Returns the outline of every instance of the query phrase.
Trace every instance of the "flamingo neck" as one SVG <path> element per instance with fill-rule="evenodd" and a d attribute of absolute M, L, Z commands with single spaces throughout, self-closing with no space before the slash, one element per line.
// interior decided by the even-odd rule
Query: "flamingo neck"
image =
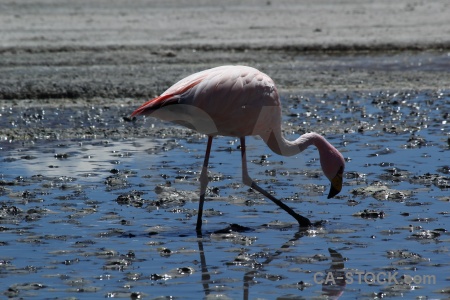
<path fill-rule="evenodd" d="M 284 138 L 280 131 L 272 131 L 267 137 L 261 136 L 270 149 L 277 154 L 285 156 L 292 156 L 297 154 L 303 151 L 307 148 L 312 145 L 316 146 L 320 151 L 328 142 L 320 135 L 314 132 L 301 135 L 300 137 L 293 141 L 290 141 Z"/>

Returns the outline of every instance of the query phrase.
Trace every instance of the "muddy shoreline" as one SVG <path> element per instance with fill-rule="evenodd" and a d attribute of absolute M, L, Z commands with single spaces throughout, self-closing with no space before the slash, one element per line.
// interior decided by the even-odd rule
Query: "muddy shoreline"
<path fill-rule="evenodd" d="M 2 54 L 0 78 L 0 106 L 2 110 L 0 138 L 4 140 L 68 139 L 77 138 L 125 138 L 161 135 L 161 130 L 169 132 L 167 127 L 140 126 L 128 118 L 129 114 L 143 102 L 161 93 L 173 83 L 191 73 L 221 64 L 246 64 L 261 69 L 274 79 L 280 91 L 285 111 L 299 99 L 312 96 L 326 100 L 329 93 L 337 94 L 335 104 L 354 93 L 373 94 L 382 91 L 392 95 L 399 93 L 416 93 L 421 90 L 436 93 L 448 90 L 450 79 L 450 61 L 446 51 L 415 51 L 379 53 L 338 52 L 332 54 L 320 52 L 312 54 L 306 54 L 295 51 L 256 50 L 239 52 L 222 50 L 194 51 L 190 48 L 151 51 L 146 49 L 123 49 L 106 52 L 88 51 L 36 52 L 10 52 Z M 304 130 L 317 130 L 323 132 L 343 133 L 343 129 L 324 127 L 320 127 Z M 175 127 L 169 131 L 176 135 L 186 136 L 185 129 Z M 292 124 L 285 124 L 285 131 L 292 132 Z M 348 127 L 358 127 L 358 121 Z"/>
<path fill-rule="evenodd" d="M 169 48 L 158 49 L 144 48 L 112 50 L 98 49 L 65 51 L 33 52 L 21 51 L 3 53 L 0 65 L 0 99 L 11 100 L 34 99 L 66 99 L 89 100 L 96 97 L 105 100 L 119 98 L 136 98 L 140 100 L 156 96 L 176 81 L 194 72 L 218 65 L 233 64 L 240 64 L 253 66 L 270 75 L 275 81 L 281 91 L 329 91 L 393 89 L 393 90 L 446 89 L 450 81 L 448 51 L 440 50 L 415 51 L 361 52 L 349 51 L 328 53 L 320 51 L 306 53 L 288 50 L 246 50 L 237 52 L 233 50 L 196 50 L 192 48 L 175 49 Z"/>
<path fill-rule="evenodd" d="M 291 0 L 269 1 L 229 1 L 226 6 L 202 1 L 147 1 L 139 0 L 128 3 L 121 1 L 66 1 L 44 0 L 40 2 L 6 2 L 1 5 L 0 32 L 2 39 L 0 43 L 0 98 L 2 107 L 22 105 L 38 106 L 42 103 L 89 105 L 93 103 L 116 105 L 117 99 L 136 99 L 136 105 L 148 98 L 158 95 L 177 80 L 196 71 L 220 65 L 241 64 L 256 67 L 273 78 L 281 91 L 286 93 L 344 91 L 447 89 L 450 81 L 448 53 L 450 49 L 448 14 L 450 6 L 445 0 L 434 1 L 430 3 L 412 3 L 406 0 L 396 1 L 349 1 L 335 5 L 326 1 L 305 1 L 301 3 Z M 6 100 L 30 100 L 19 103 Z"/>

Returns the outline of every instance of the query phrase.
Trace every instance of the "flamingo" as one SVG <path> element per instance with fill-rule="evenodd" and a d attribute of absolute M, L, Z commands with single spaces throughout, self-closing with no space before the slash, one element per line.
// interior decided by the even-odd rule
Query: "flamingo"
<path fill-rule="evenodd" d="M 238 137 L 241 143 L 242 179 L 244 184 L 261 193 L 297 220 L 300 227 L 308 227 L 313 225 L 309 219 L 296 213 L 295 211 L 255 183 L 248 173 L 246 157 L 245 137 L 259 135 L 270 149 L 277 154 L 285 156 L 296 155 L 313 144 L 318 150 L 322 169 L 324 174 L 331 182 L 328 198 L 334 197 L 342 190 L 342 180 L 345 164 L 342 154 L 323 137 L 313 132 L 304 134 L 292 142 L 283 137 L 281 126 L 281 105 L 277 89 L 273 81 L 269 76 L 254 68 L 246 66 L 222 66 L 202 71 L 191 75 L 177 82 L 158 97 L 144 103 L 131 114 L 132 118 L 139 115 L 147 115 L 188 127 L 208 136 L 206 150 L 203 165 L 200 176 L 200 196 L 196 227 L 197 232 L 201 232 L 203 207 L 208 180 L 207 171 L 213 138 L 219 135 Z"/>

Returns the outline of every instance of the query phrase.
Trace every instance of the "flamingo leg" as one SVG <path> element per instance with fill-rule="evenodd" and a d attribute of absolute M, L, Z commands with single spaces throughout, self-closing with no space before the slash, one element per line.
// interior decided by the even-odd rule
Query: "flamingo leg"
<path fill-rule="evenodd" d="M 197 233 L 201 232 L 202 222 L 203 208 L 205 197 L 208 181 L 208 176 L 207 171 L 208 167 L 211 148 L 213 137 L 208 135 L 208 139 L 207 146 L 205 154 L 204 161 L 200 177 L 200 195 L 198 212 L 197 219 L 196 229 Z"/>
<path fill-rule="evenodd" d="M 240 138 L 241 143 L 241 147 L 242 169 L 242 175 L 244 184 L 259 192 L 272 201 L 277 205 L 284 210 L 298 221 L 300 227 L 308 227 L 312 225 L 309 219 L 298 214 L 294 211 L 288 206 L 279 200 L 262 188 L 255 183 L 249 175 L 247 167 L 246 155 L 245 136 Z"/>

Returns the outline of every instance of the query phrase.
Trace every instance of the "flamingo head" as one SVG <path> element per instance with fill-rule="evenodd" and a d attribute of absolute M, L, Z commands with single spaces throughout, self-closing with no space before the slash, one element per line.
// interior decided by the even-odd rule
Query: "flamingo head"
<path fill-rule="evenodd" d="M 345 161 L 342 155 L 338 150 L 328 143 L 326 149 L 320 149 L 320 160 L 323 171 L 325 175 L 330 181 L 331 185 L 330 190 L 328 195 L 328 199 L 333 197 L 337 195 L 341 191 L 342 187 L 343 179 L 343 174 L 345 166 Z"/>
<path fill-rule="evenodd" d="M 343 176 L 343 171 L 344 167 L 342 165 L 336 174 L 332 179 L 330 179 L 331 184 L 329 193 L 327 199 L 331 198 L 335 196 L 340 192 L 342 188 Z"/>

